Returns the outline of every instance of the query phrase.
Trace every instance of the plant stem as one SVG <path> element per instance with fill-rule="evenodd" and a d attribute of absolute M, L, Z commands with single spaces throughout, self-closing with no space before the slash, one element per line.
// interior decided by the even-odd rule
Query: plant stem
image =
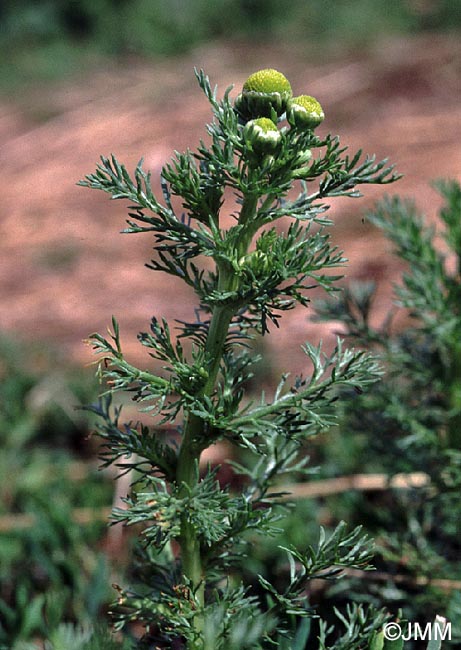
<path fill-rule="evenodd" d="M 178 485 L 183 486 L 180 491 L 184 494 L 199 483 L 199 465 L 201 453 L 204 447 L 203 442 L 204 424 L 201 418 L 193 414 L 189 414 L 185 424 L 183 437 L 178 459 L 177 479 Z M 186 512 L 181 516 L 181 530 L 179 538 L 183 575 L 190 580 L 197 604 L 200 609 L 204 606 L 205 577 L 201 554 L 200 543 L 197 532 L 191 523 Z M 207 382 L 201 393 L 204 396 L 210 395 L 214 387 L 224 344 L 232 314 L 228 309 L 218 307 L 213 314 L 205 349 L 207 354 L 206 358 L 211 359 L 212 365 Z M 199 613 L 194 617 L 193 624 L 199 636 L 203 626 L 203 615 Z M 200 640 L 190 642 L 190 650 L 201 650 L 202 646 Z"/>
<path fill-rule="evenodd" d="M 186 494 L 198 484 L 200 455 L 204 448 L 205 428 L 204 422 L 199 416 L 189 413 L 185 423 L 183 436 L 178 458 L 177 483 L 181 486 L 180 493 Z M 208 378 L 198 396 L 210 396 L 213 392 L 218 374 L 229 326 L 238 307 L 232 305 L 217 305 L 213 311 L 204 351 L 208 372 Z M 200 543 L 195 529 L 188 519 L 187 512 L 181 517 L 181 530 L 179 538 L 183 575 L 191 581 L 193 591 L 199 608 L 204 606 L 205 577 L 201 554 Z M 238 289 L 238 278 L 230 266 L 219 266 L 218 290 L 223 291 L 232 291 Z M 257 198 L 253 196 L 244 198 L 239 221 L 245 226 L 255 216 Z M 238 256 L 246 254 L 255 229 L 251 225 L 244 229 L 239 244 Z M 203 615 L 199 614 L 192 621 L 199 638 L 203 626 Z M 202 644 L 198 639 L 190 644 L 189 650 L 202 650 Z"/>

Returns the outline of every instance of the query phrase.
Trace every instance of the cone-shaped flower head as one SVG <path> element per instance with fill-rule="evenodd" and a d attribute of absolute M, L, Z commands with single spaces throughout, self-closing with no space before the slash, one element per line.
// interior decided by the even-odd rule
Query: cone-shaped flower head
<path fill-rule="evenodd" d="M 290 97 L 292 92 L 290 83 L 284 75 L 277 70 L 268 68 L 258 71 L 249 76 L 243 86 L 243 91 L 247 93 L 251 91 L 265 93 L 287 93 Z"/>
<path fill-rule="evenodd" d="M 263 154 L 272 154 L 276 152 L 281 140 L 281 134 L 272 120 L 265 117 L 251 120 L 244 127 L 243 133 L 245 141 L 255 152 Z"/>
<path fill-rule="evenodd" d="M 323 121 L 325 116 L 322 108 L 319 102 L 313 97 L 306 95 L 301 95 L 290 100 L 287 110 L 287 119 L 291 126 L 301 129 L 314 129 Z"/>
<path fill-rule="evenodd" d="M 286 109 L 288 100 L 292 97 L 291 85 L 284 75 L 276 70 L 272 69 L 264 69 L 250 75 L 243 86 L 242 93 L 236 98 L 235 107 L 244 119 L 260 117 L 272 117 L 272 110 L 278 116 L 282 115 Z"/>

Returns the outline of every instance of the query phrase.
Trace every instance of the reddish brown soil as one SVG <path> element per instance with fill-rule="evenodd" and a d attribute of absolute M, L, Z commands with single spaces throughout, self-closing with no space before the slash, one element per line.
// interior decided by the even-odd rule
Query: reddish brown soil
<path fill-rule="evenodd" d="M 193 77 L 193 66 L 203 67 L 222 92 L 233 82 L 238 90 L 248 74 L 260 67 L 277 67 L 290 78 L 295 92 L 316 95 L 326 110 L 327 118 L 319 131 L 340 133 L 342 143 L 391 160 L 406 177 L 393 187 L 366 188 L 365 200 L 340 199 L 330 210 L 337 224 L 333 235 L 351 261 L 347 278 L 374 278 L 382 283 L 376 310 L 378 320 L 390 307 L 390 283 L 398 278 L 399 267 L 389 254 L 389 245 L 361 219 L 364 210 L 387 191 L 413 197 L 432 220 L 441 201 L 428 183 L 439 177 L 461 178 L 461 42 L 457 39 L 429 38 L 382 43 L 366 55 L 311 64 L 305 52 L 256 46 L 219 45 L 198 50 L 186 58 L 100 71 L 84 79 L 32 91 L 13 101 L 0 100 L 0 184 L 1 286 L 0 330 L 58 344 L 75 360 L 86 362 L 92 358 L 82 341 L 91 331 L 104 331 L 114 313 L 121 323 L 125 347 L 133 359 L 145 358 L 136 341 L 136 333 L 147 328 L 151 315 L 193 319 L 194 296 L 179 284 L 142 266 L 150 257 L 151 242 L 148 235 L 121 236 L 126 206 L 108 200 L 108 196 L 75 186 L 76 181 L 93 171 L 100 154 L 114 153 L 131 171 L 141 156 L 155 179 L 173 150 L 196 145 L 210 116 L 209 108 Z M 298 371 L 303 368 L 298 346 L 308 337 L 329 336 L 325 329 L 308 323 L 309 312 L 301 309 L 283 316 L 281 328 L 267 342 L 278 364 Z"/>

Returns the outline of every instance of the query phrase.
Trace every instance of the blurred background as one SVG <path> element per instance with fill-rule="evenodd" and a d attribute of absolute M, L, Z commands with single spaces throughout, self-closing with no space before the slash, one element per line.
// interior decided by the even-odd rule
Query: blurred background
<path fill-rule="evenodd" d="M 380 283 L 375 314 L 378 321 L 391 309 L 391 286 L 401 271 L 382 236 L 362 220 L 365 211 L 387 192 L 412 197 L 433 221 L 441 201 L 429 183 L 438 178 L 461 179 L 461 4 L 456 0 L 292 0 L 288 3 L 268 0 L 3 0 L 0 4 L 0 377 L 0 443 L 4 450 L 0 462 L 0 611 L 8 622 L 0 641 L 44 635 L 43 610 L 49 622 L 96 613 L 108 597 L 104 586 L 112 570 L 106 560 L 111 543 L 101 522 L 84 529 L 68 526 L 71 511 L 77 521 L 87 521 L 88 509 L 107 508 L 113 500 L 111 478 L 95 471 L 96 443 L 88 435 L 89 425 L 83 412 L 74 407 L 92 400 L 98 391 L 88 364 L 93 357 L 83 341 L 92 331 L 104 332 L 113 313 L 120 322 L 125 351 L 133 362 L 149 363 L 136 340 L 137 332 L 146 328 L 152 315 L 190 320 L 195 296 L 144 267 L 152 252 L 148 236 L 120 236 L 126 214 L 125 206 L 75 184 L 94 169 L 100 155 L 115 154 L 131 171 L 142 156 L 158 187 L 158 173 L 173 151 L 196 146 L 211 115 L 192 71 L 202 67 L 222 92 L 233 83 L 237 94 L 248 75 L 259 68 L 276 67 L 288 77 L 296 94 L 307 93 L 319 98 L 327 117 L 318 132 L 340 134 L 342 143 L 392 162 L 405 177 L 392 187 L 365 188 L 364 200 L 338 200 L 330 212 L 336 223 L 333 236 L 350 260 L 347 279 L 372 279 Z M 275 378 L 282 371 L 301 372 L 303 363 L 298 347 L 305 339 L 328 338 L 333 328 L 310 323 L 308 310 L 284 314 L 281 327 L 265 343 Z"/>
<path fill-rule="evenodd" d="M 296 93 L 306 92 L 319 98 L 328 115 L 320 131 L 340 134 L 343 145 L 388 158 L 406 178 L 391 187 L 366 189 L 365 201 L 341 200 L 333 209 L 338 226 L 333 233 L 352 262 L 348 277 L 389 277 L 385 251 L 372 245 L 374 234 L 360 219 L 365 209 L 386 191 L 414 196 L 431 217 L 436 212 L 437 196 L 428 185 L 432 179 L 460 174 L 461 5 L 453 0 L 390 0 L 384 4 L 369 0 L 294 0 L 289 3 L 264 0 L 169 0 L 87 0 L 3 1 L 0 11 L 0 41 L 1 237 L 2 241 L 0 331 L 56 344 L 68 358 L 82 363 L 91 357 L 81 341 L 91 332 L 105 328 L 113 313 L 118 315 L 129 352 L 140 353 L 134 334 L 154 313 L 187 319 L 192 312 L 194 296 L 179 294 L 171 301 L 171 288 L 142 265 L 151 258 L 149 237 L 121 237 L 126 207 L 74 184 L 93 170 L 100 156 L 113 153 L 132 170 L 141 156 L 157 182 L 159 171 L 174 149 L 196 146 L 210 117 L 209 108 L 196 83 L 192 68 L 203 68 L 222 92 L 233 83 L 237 93 L 249 73 L 263 67 L 276 67 L 288 76 Z M 289 315 L 291 348 L 306 338 L 306 313 Z M 277 349 L 284 347 L 282 330 L 270 342 Z"/>

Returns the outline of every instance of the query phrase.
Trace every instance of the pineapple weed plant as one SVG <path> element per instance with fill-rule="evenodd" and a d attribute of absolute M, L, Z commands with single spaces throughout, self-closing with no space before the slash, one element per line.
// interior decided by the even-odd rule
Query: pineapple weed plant
<path fill-rule="evenodd" d="M 339 615 L 339 630 L 336 634 L 322 621 L 311 627 L 315 613 L 306 596 L 306 583 L 315 578 L 336 579 L 344 567 L 369 568 L 373 548 L 371 540 L 358 528 L 349 530 L 343 522 L 329 536 L 321 529 L 318 544 L 301 549 L 284 548 L 290 570 L 285 589 L 279 590 L 260 575 L 250 584 L 242 584 L 238 574 L 241 559 L 255 534 L 266 536 L 278 534 L 282 495 L 276 491 L 279 477 L 298 479 L 309 471 L 304 441 L 335 424 L 338 398 L 349 389 L 359 394 L 383 376 L 372 354 L 344 347 L 340 338 L 331 354 L 307 342 L 304 346 L 308 371 L 290 384 L 285 373 L 270 400 L 247 401 L 245 388 L 257 359 L 252 348 L 256 337 L 267 334 L 271 325 L 279 326 L 280 312 L 309 303 L 309 291 L 318 286 L 333 293 L 341 276 L 331 273 L 348 261 L 329 241 L 326 199 L 339 196 L 358 197 L 360 184 L 389 183 L 398 177 L 384 161 L 376 163 L 374 157 L 348 156 L 336 136 L 317 137 L 315 130 L 325 116 L 318 101 L 306 95 L 293 98 L 290 83 L 280 72 L 268 69 L 251 74 L 234 102 L 229 88 L 220 101 L 203 72 L 195 73 L 215 118 L 207 128 L 210 143 L 201 142 L 196 152 L 177 153 L 161 172 L 162 201 L 153 194 L 150 176 L 139 163 L 132 178 L 115 157 L 103 158 L 95 173 L 79 183 L 131 202 L 127 233 L 152 232 L 156 256 L 148 266 L 187 283 L 197 295 L 199 306 L 192 322 L 179 321 L 176 341 L 165 319 L 152 318 L 149 331 L 138 336 L 152 358 L 163 363 L 161 375 L 132 366 L 122 352 L 116 319 L 107 338 L 95 333 L 90 339 L 100 358 L 99 372 L 109 388 L 98 404 L 90 408 L 99 416 L 97 430 L 104 440 L 103 462 L 135 471 L 136 481 L 123 509 L 114 509 L 113 520 L 128 525 L 143 524 L 136 564 L 137 586 L 130 590 L 117 587 L 120 597 L 111 609 L 116 629 L 129 628 L 132 621 L 142 625 L 145 633 L 135 647 L 198 650 L 282 648 L 300 650 L 310 637 L 309 647 L 349 648 L 382 647 L 386 612 L 351 604 Z M 216 468 L 200 468 L 201 453 L 221 439 L 243 451 L 242 462 L 230 462 L 242 486 L 239 494 L 219 484 Z M 152 426 L 120 422 L 120 409 L 111 405 L 112 393 L 127 390 L 141 409 L 153 415 Z M 220 221 L 226 189 L 235 194 L 235 224 L 225 229 Z M 177 432 L 177 439 L 166 439 L 161 433 L 162 424 Z M 282 230 L 274 225 L 283 217 L 293 220 Z M 199 264 L 210 257 L 213 267 Z"/>
<path fill-rule="evenodd" d="M 382 379 L 362 395 L 343 395 L 339 414 L 341 436 L 335 435 L 327 453 L 351 460 L 341 468 L 346 472 L 360 471 L 362 466 L 390 473 L 418 471 L 427 475 L 427 485 L 417 490 L 388 492 L 370 502 L 359 494 L 353 508 L 347 506 L 350 521 L 357 517 L 379 540 L 374 561 L 376 567 L 387 574 L 386 588 L 369 573 L 368 594 L 375 604 L 386 604 L 396 611 L 400 606 L 407 620 L 426 622 L 442 611 L 453 624 L 452 640 L 460 641 L 461 600 L 459 556 L 461 457 L 461 187 L 456 181 L 440 181 L 435 185 L 443 197 L 438 230 L 427 226 L 413 203 L 396 197 L 383 201 L 367 218 L 392 241 L 398 257 L 407 266 L 401 281 L 395 288 L 397 310 L 376 326 L 372 322 L 375 287 L 371 282 L 356 283 L 346 288 L 336 301 L 321 301 L 316 304 L 317 318 L 342 322 L 345 337 L 367 350 L 379 353 L 386 371 Z M 349 596 L 359 585 L 346 579 L 338 590 Z M 404 309 L 408 320 L 403 330 L 394 325 L 395 317 Z"/>

